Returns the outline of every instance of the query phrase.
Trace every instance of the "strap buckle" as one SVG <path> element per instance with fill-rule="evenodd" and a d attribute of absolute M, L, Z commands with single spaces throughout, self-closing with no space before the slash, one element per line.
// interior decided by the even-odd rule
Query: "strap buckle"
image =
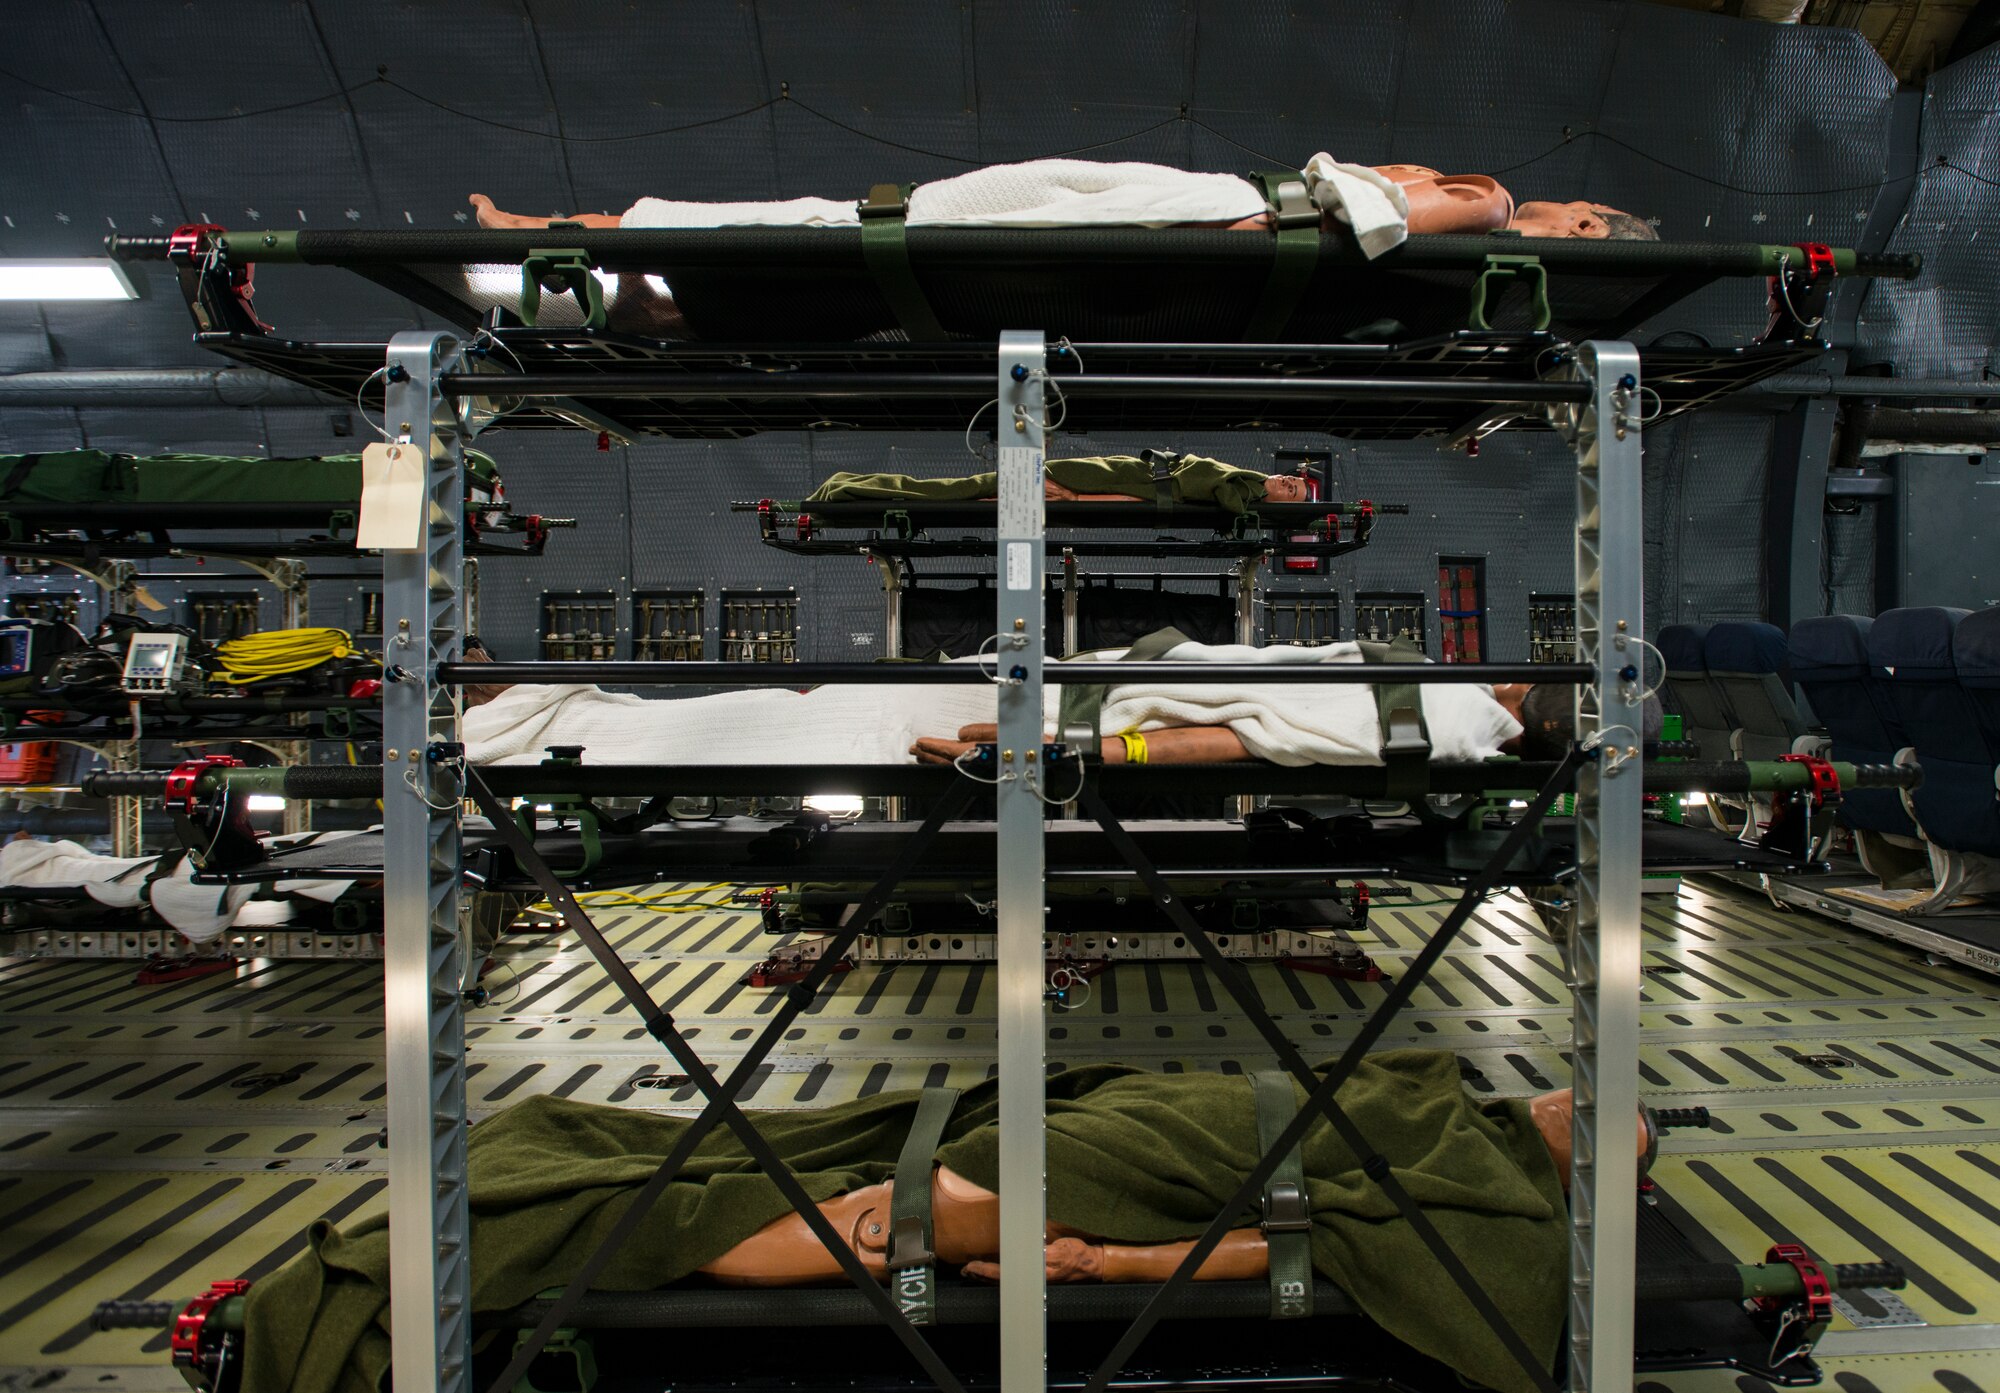
<path fill-rule="evenodd" d="M 1301 227 L 1318 228 L 1321 222 L 1321 211 L 1313 205 L 1307 187 L 1301 177 L 1294 176 L 1267 183 L 1267 200 L 1275 229 L 1282 230 Z"/>
<path fill-rule="evenodd" d="M 1382 752 L 1385 756 L 1402 755 L 1421 755 L 1428 757 L 1431 747 L 1425 735 L 1420 714 L 1414 707 L 1399 706 L 1385 712 Z"/>
<path fill-rule="evenodd" d="M 912 187 L 890 183 L 880 183 L 872 186 L 867 196 L 857 202 L 857 214 L 863 220 L 882 218 L 906 218 L 908 209 L 908 189 Z"/>
<path fill-rule="evenodd" d="M 914 1268 L 928 1267 L 934 1263 L 936 1255 L 931 1249 L 925 1233 L 926 1223 L 922 1217 L 914 1214 L 906 1214 L 891 1217 L 890 1242 L 886 1262 L 891 1271 L 899 1272 Z"/>
<path fill-rule="evenodd" d="M 1262 1199 L 1263 1216 L 1259 1226 L 1266 1235 L 1300 1233 L 1310 1233 L 1312 1228 L 1309 1210 L 1300 1187 L 1292 1182 L 1275 1181 L 1267 1187 Z"/>

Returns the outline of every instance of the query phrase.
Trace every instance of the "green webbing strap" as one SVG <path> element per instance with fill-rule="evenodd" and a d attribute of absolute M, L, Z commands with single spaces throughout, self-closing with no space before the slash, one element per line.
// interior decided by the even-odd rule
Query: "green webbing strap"
<path fill-rule="evenodd" d="M 0 498 L 11 500 L 25 483 L 40 461 L 43 456 L 38 453 L 23 454 L 10 471 L 4 482 L 0 484 Z"/>
<path fill-rule="evenodd" d="M 1321 217 L 1319 209 L 1313 204 L 1305 176 L 1295 170 L 1257 171 L 1249 176 L 1263 193 L 1269 209 L 1276 241 L 1272 266 L 1260 299 L 1243 332 L 1244 342 L 1266 342 L 1279 338 L 1315 272 L 1319 253 Z"/>
<path fill-rule="evenodd" d="M 1261 1227 L 1267 1239 L 1272 1320 L 1311 1316 L 1313 1276 L 1310 1211 L 1307 1205 L 1302 1151 L 1296 1146 L 1288 1152 L 1264 1188 Z M 1279 1141 L 1301 1106 L 1291 1076 L 1283 1071 L 1261 1071 L 1253 1074 L 1259 1150 L 1266 1155 Z"/>
<path fill-rule="evenodd" d="M 916 278 L 909 256 L 906 238 L 906 219 L 909 194 L 915 185 L 876 184 L 857 205 L 865 264 L 900 325 L 911 341 L 942 341 L 947 337 Z"/>
<path fill-rule="evenodd" d="M 1374 684 L 1381 732 L 1381 749 L 1385 770 L 1385 792 L 1389 798 L 1414 804 L 1428 789 L 1428 764 L 1431 751 L 1419 684 L 1412 682 Z M 1366 664 L 1422 662 L 1425 656 L 1412 642 L 1400 637 L 1389 642 L 1361 641 L 1358 645 Z"/>
<path fill-rule="evenodd" d="M 1097 734 L 1101 710 L 1109 689 L 1107 685 L 1062 683 L 1056 730 L 1067 741 L 1069 731 L 1086 727 L 1094 740 Z M 1178 629 L 1169 627 L 1146 634 L 1134 642 L 1118 661 L 1125 662 L 1141 662 L 1157 660 L 1174 648 L 1191 640 Z M 1085 758 L 1095 758 L 1098 747 L 1093 743 L 1084 753 Z M 1051 675 L 1059 682 L 1061 673 L 1058 666 Z"/>
<path fill-rule="evenodd" d="M 1141 452 L 1142 461 L 1150 468 L 1157 513 L 1164 517 L 1172 512 L 1176 502 L 1175 489 L 1176 468 L 1184 456 L 1168 451 L 1147 448 Z"/>
<path fill-rule="evenodd" d="M 892 1294 L 902 1312 L 916 1326 L 935 1324 L 936 1292 L 932 1216 L 932 1188 L 936 1153 L 959 1096 L 957 1088 L 930 1087 L 923 1090 L 909 1134 L 900 1153 L 892 1182 L 890 1242 L 887 1261 L 892 1277 Z"/>

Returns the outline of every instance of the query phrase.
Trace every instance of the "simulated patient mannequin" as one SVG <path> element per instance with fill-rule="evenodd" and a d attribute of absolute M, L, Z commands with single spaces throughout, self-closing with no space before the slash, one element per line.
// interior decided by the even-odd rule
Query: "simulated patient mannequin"
<path fill-rule="evenodd" d="M 1240 736 L 1229 726 L 1188 726 L 1158 729 L 1143 733 L 1145 761 L 1150 764 L 1183 764 L 1237 762 L 1251 758 Z M 949 764 L 981 745 L 998 741 L 997 724 L 975 724 L 962 727 L 954 738 L 922 737 L 910 749 L 920 763 Z M 1526 728 L 1529 723 L 1522 711 L 1532 684 L 1505 684 L 1493 688 L 1494 700 Z M 1123 737 L 1115 735 L 1101 738 L 1101 759 L 1105 764 L 1127 763 L 1129 750 Z M 1526 753 L 1529 742 L 1518 736 L 1500 746 L 1504 754 Z M 1567 730 L 1551 726 L 1544 735 L 1558 741 L 1567 741 Z"/>
<path fill-rule="evenodd" d="M 792 1213 L 772 1222 L 698 1270 L 728 1285 L 781 1287 L 839 1280 L 843 1271 L 802 1218 Z M 960 1265 L 967 1276 L 990 1279 L 998 1277 L 999 1197 L 941 1165 L 933 1172 L 931 1245 L 940 1263 Z M 1044 1235 L 1047 1280 L 1061 1282 L 1164 1282 L 1195 1244 L 1191 1241 L 1141 1245 L 1112 1243 L 1075 1229 L 1049 1224 Z M 892 1186 L 884 1183 L 842 1194 L 817 1206 L 871 1272 L 887 1280 Z M 1267 1241 L 1260 1228 L 1232 1229 L 1198 1270 L 1196 1280 L 1242 1280 L 1266 1277 L 1270 1268 Z M 1532 1116 L 1567 1191 L 1571 1169 L 1572 1093 L 1567 1089 L 1540 1095 L 1529 1102 Z M 1656 1145 L 1657 1127 L 1644 1109 L 1638 1121 L 1642 1179 Z"/>
<path fill-rule="evenodd" d="M 1507 229 L 1529 237 L 1656 240 L 1657 234 L 1643 220 L 1600 205 L 1584 202 L 1530 202 L 1516 205 L 1512 194 L 1489 175 L 1445 174 L 1424 166 L 1394 163 L 1372 169 L 1400 187 L 1409 206 L 1407 227 L 1410 234 L 1478 234 Z M 487 195 L 474 193 L 469 198 L 480 227 L 502 229 L 539 228 L 556 221 L 576 222 L 588 227 L 618 228 L 624 222 L 621 214 L 526 215 L 504 212 Z M 1254 229 L 1268 226 L 1268 213 L 1227 224 L 1234 229 Z M 1322 225 L 1333 226 L 1332 213 L 1327 212 Z"/>

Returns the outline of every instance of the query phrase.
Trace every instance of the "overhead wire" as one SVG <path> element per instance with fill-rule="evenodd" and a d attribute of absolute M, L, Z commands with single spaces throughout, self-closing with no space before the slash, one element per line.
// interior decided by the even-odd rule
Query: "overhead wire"
<path fill-rule="evenodd" d="M 45 94 L 98 111 L 161 124 L 211 124 L 254 119 L 352 96 L 374 87 L 386 87 L 424 105 L 463 120 L 525 136 L 568 144 L 607 144 L 669 135 L 737 121 L 785 104 L 872 144 L 972 167 L 993 162 L 989 159 L 962 155 L 898 141 L 847 122 L 792 94 L 788 83 L 774 96 L 735 110 L 676 124 L 604 135 L 584 136 L 535 128 L 490 117 L 441 100 L 389 76 L 385 65 L 370 79 L 334 88 L 318 95 L 249 110 L 193 115 L 166 115 L 104 103 L 47 84 L 8 68 L 0 68 L 0 76 Z M 1876 191 L 1942 170 L 2000 189 L 2000 180 L 1980 173 L 1941 155 L 1924 168 L 1880 180 L 1810 189 L 1756 188 L 1709 176 L 1655 154 L 1608 132 L 1589 126 L 1580 130 L 1565 129 L 1560 140 L 1536 155 L 1487 172 L 1495 177 L 1530 168 L 1584 139 L 1602 140 L 1670 171 L 1720 189 L 1754 196 L 1797 197 Z M 1176 123 L 1190 125 L 1241 151 L 1273 165 L 1292 167 L 1294 162 L 1248 145 L 1198 117 L 1184 103 L 1173 113 L 1124 134 L 1068 148 L 1014 157 L 1019 160 L 1067 157 L 1126 143 Z"/>

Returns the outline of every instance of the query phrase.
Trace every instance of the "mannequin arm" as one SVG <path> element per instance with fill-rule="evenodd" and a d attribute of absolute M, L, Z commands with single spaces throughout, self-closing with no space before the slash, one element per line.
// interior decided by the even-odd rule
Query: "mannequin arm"
<path fill-rule="evenodd" d="M 1149 1245 L 1112 1244 L 1065 1236 L 1045 1244 L 1045 1271 L 1049 1282 L 1159 1283 L 1168 1279 L 1195 1245 L 1193 1240 Z M 1268 1247 L 1264 1235 L 1256 1229 L 1241 1229 L 1228 1232 L 1194 1275 L 1197 1281 L 1252 1280 L 1269 1275 Z M 997 1281 L 1001 1270 L 998 1262 L 981 1260 L 965 1264 L 966 1276 Z"/>
<path fill-rule="evenodd" d="M 1174 764 L 1237 762 L 1251 759 L 1239 736 L 1227 726 L 1193 726 L 1168 728 L 1144 733 L 1148 764 Z M 997 741 L 997 727 L 989 724 L 963 726 L 955 740 L 941 737 L 922 737 L 910 748 L 921 763 L 948 764 L 978 744 Z M 1114 736 L 1101 740 L 1100 755 L 1105 764 L 1127 763 L 1125 741 Z"/>

